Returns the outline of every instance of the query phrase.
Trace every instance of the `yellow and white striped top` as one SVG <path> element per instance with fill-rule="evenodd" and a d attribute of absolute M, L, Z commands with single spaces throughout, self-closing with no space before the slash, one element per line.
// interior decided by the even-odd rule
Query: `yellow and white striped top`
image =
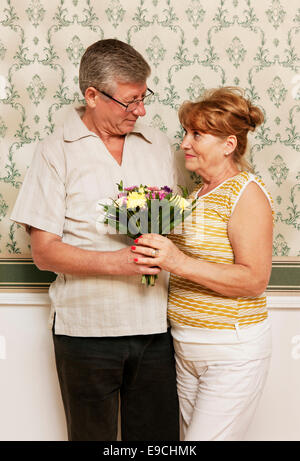
<path fill-rule="evenodd" d="M 268 198 L 274 215 L 272 199 L 261 179 L 248 172 L 244 171 L 225 181 L 210 192 L 198 198 L 198 204 L 192 215 L 184 222 L 181 234 L 175 234 L 170 237 L 175 244 L 186 254 L 191 257 L 215 263 L 234 264 L 234 255 L 227 231 L 228 222 L 243 191 L 248 184 L 253 181 L 259 185 Z M 171 273 L 170 279 L 168 309 L 168 317 L 172 326 L 186 326 L 204 329 L 229 330 L 235 329 L 237 325 L 242 328 L 260 323 L 267 318 L 266 298 L 264 294 L 257 297 L 230 297 L 224 296 L 193 282 Z M 199 185 L 190 196 L 191 200 L 195 198 L 199 190 Z"/>

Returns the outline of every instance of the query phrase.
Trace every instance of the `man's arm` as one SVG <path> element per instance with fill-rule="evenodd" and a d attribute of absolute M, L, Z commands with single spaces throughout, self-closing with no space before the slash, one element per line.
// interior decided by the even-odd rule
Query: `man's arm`
<path fill-rule="evenodd" d="M 103 252 L 97 251 L 86 250 L 64 243 L 58 235 L 51 233 L 32 227 L 30 231 L 32 252 L 33 261 L 39 269 L 60 273 L 76 275 L 94 276 L 99 275 L 122 275 L 157 274 L 162 270 L 158 268 L 152 268 L 148 266 L 138 266 L 133 262 L 134 256 L 129 247 L 120 250 Z"/>

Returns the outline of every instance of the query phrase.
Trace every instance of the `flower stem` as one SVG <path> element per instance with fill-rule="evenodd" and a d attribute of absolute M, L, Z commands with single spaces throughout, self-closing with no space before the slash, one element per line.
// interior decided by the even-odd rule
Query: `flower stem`
<path fill-rule="evenodd" d="M 141 282 L 143 285 L 150 286 L 155 286 L 156 278 L 157 280 L 157 274 L 153 275 L 145 274 L 147 275 L 142 275 Z"/>

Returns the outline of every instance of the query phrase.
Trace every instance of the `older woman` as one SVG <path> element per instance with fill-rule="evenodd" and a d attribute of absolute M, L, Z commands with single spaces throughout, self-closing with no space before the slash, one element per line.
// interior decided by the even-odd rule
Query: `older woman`
<path fill-rule="evenodd" d="M 266 380 L 271 351 L 270 328 L 264 292 L 270 276 L 272 255 L 272 239 L 273 219 L 272 200 L 260 178 L 249 172 L 244 156 L 247 144 L 247 134 L 264 121 L 262 112 L 243 97 L 241 90 L 234 88 L 220 88 L 206 93 L 200 102 L 185 102 L 178 113 L 185 135 L 181 146 L 185 154 L 186 169 L 201 176 L 202 182 L 190 196 L 199 200 L 192 221 L 185 223 L 181 234 L 168 238 L 153 234 L 142 235 L 136 247 L 136 264 L 154 264 L 171 273 L 170 281 L 168 315 L 172 328 L 176 357 L 178 391 L 182 417 L 184 440 L 238 440 L 243 437 L 253 415 Z M 155 257 L 151 257 L 154 249 L 158 250 Z"/>

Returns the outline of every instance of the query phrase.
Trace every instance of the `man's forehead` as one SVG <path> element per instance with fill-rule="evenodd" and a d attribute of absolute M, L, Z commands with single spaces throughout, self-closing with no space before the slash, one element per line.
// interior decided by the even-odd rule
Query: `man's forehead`
<path fill-rule="evenodd" d="M 130 97 L 132 98 L 137 97 L 146 92 L 147 88 L 147 86 L 146 82 L 140 83 L 125 83 L 117 82 L 115 89 L 115 94 L 122 95 L 125 97 Z"/>

